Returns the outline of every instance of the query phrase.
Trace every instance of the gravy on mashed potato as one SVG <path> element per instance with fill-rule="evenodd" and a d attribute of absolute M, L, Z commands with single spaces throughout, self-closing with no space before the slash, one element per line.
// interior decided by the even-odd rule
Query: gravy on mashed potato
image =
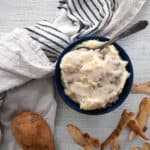
<path fill-rule="evenodd" d="M 126 82 L 127 78 L 129 77 L 129 73 L 126 69 L 128 62 L 121 59 L 119 55 L 119 53 L 113 45 L 111 45 L 105 48 L 101 51 L 97 50 L 93 50 L 95 47 L 102 44 L 102 42 L 95 40 L 90 40 L 84 42 L 80 44 L 71 51 L 66 54 L 62 59 L 62 61 L 60 65 L 61 71 L 61 76 L 65 92 L 73 101 L 79 104 L 80 104 L 80 108 L 86 110 L 91 110 L 103 108 L 107 107 L 109 103 L 110 104 L 116 101 L 117 100 L 119 95 L 122 91 Z M 83 45 L 84 46 L 89 48 L 90 49 L 83 48 Z"/>

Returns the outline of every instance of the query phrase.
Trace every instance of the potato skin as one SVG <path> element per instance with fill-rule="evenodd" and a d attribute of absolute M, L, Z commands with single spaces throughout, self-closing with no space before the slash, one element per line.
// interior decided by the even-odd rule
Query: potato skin
<path fill-rule="evenodd" d="M 48 126 L 47 122 L 39 115 L 31 112 L 23 112 L 21 113 L 12 119 L 11 126 L 13 134 L 17 142 L 23 149 L 24 150 L 55 150 L 53 137 L 50 129 Z"/>

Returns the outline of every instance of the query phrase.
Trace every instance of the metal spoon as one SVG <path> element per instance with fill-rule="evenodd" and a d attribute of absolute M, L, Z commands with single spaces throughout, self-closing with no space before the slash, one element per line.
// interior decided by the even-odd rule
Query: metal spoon
<path fill-rule="evenodd" d="M 142 20 L 144 21 L 140 21 L 128 28 L 124 31 L 120 33 L 108 41 L 103 44 L 99 46 L 94 48 L 94 49 L 98 49 L 101 50 L 106 47 L 121 39 L 126 37 L 139 31 L 145 29 L 148 24 L 148 21 Z M 83 46 L 79 47 L 76 49 L 83 48 L 90 49 L 90 48 Z"/>

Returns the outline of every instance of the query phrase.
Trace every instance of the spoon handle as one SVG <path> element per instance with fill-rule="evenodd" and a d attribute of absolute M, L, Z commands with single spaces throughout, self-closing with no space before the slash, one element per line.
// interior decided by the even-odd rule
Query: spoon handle
<path fill-rule="evenodd" d="M 146 28 L 147 24 L 148 26 L 148 21 L 142 20 L 144 21 L 140 21 L 130 27 L 124 31 L 117 35 L 115 37 L 108 41 L 104 44 L 98 47 L 98 48 L 102 49 L 107 46 L 121 39 L 126 37 L 139 31 L 145 28 Z"/>

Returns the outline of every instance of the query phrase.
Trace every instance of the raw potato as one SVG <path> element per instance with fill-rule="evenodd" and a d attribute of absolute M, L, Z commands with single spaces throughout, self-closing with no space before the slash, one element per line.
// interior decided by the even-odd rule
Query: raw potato
<path fill-rule="evenodd" d="M 148 82 L 147 82 L 139 84 L 134 84 L 132 87 L 131 92 L 136 93 L 141 93 L 150 94 L 150 81 Z"/>
<path fill-rule="evenodd" d="M 147 126 L 148 118 L 150 111 L 150 98 L 145 98 L 147 97 L 143 98 L 141 102 L 139 107 L 139 111 L 136 117 L 136 119 L 140 126 L 143 131 L 145 132 L 146 126 Z M 136 136 L 135 132 L 133 131 L 131 131 L 129 135 L 129 140 L 133 140 Z"/>
<path fill-rule="evenodd" d="M 11 123 L 11 126 L 13 134 L 17 142 L 22 148 L 24 150 L 55 150 L 54 146 L 54 142 L 53 137 L 51 131 L 46 122 L 40 115 L 30 112 L 25 112 L 21 113 L 14 118 L 13 119 Z"/>
<path fill-rule="evenodd" d="M 141 149 L 142 150 L 150 150 L 150 144 L 149 143 L 145 143 L 145 145 L 144 143 Z"/>

